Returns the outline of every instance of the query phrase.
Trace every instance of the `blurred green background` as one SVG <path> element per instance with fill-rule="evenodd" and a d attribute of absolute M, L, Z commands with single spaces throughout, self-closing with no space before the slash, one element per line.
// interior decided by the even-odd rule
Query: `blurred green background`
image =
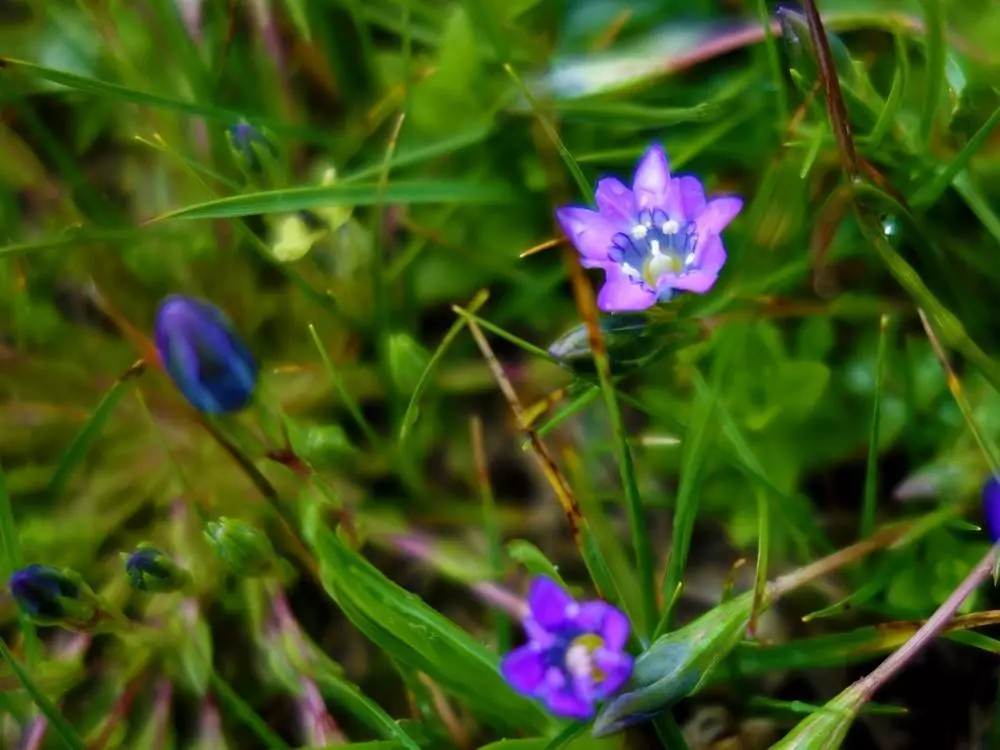
<path fill-rule="evenodd" d="M 704 688 L 673 711 L 690 748 L 765 747 L 874 664 L 904 622 L 928 617 L 987 550 L 977 500 L 999 434 L 1000 139 L 1000 6 L 992 0 L 820 0 L 862 170 L 857 185 L 846 178 L 808 36 L 782 40 L 765 0 L 565 0 L 52 0 L 6 1 L 0 4 L 0 452 L 10 522 L 4 519 L 2 574 L 29 562 L 72 568 L 140 627 L 85 635 L 28 627 L 10 598 L 0 598 L 1 632 L 32 680 L 59 708 L 89 748 L 428 747 L 546 749 L 562 729 L 499 683 L 494 659 L 521 636 L 482 599 L 488 581 L 521 595 L 529 575 L 554 566 L 578 594 L 595 594 L 559 503 L 456 305 L 473 307 L 502 367 L 575 495 L 625 604 L 641 600 L 619 455 L 626 434 L 651 545 L 658 606 L 670 603 L 676 574 L 685 585 L 671 613 L 679 625 L 718 604 L 737 559 L 736 590 L 795 569 L 898 520 L 916 522 L 909 537 L 763 613 L 754 643 L 741 643 Z M 651 141 L 663 143 L 675 171 L 698 174 L 710 192 L 742 194 L 747 206 L 725 234 L 729 262 L 710 294 L 681 296 L 633 330 L 605 321 L 624 429 L 616 429 L 588 367 L 556 362 L 545 350 L 581 322 L 552 209 L 586 201 L 572 175 L 628 177 Z M 940 641 L 877 699 L 910 711 L 863 714 L 844 747 L 983 747 L 1000 733 L 994 713 L 998 643 L 987 629 Z M 149 339 L 156 304 L 173 291 L 205 298 L 224 309 L 263 365 L 255 406 L 236 416 L 206 420 L 192 410 L 157 367 Z M 266 528 L 284 561 L 272 577 L 244 579 L 227 572 L 201 537 L 203 522 L 224 515 Z M 129 591 L 118 555 L 144 540 L 170 552 L 193 573 L 187 594 L 143 595 Z M 0 671 L 0 747 L 63 747 L 13 671 Z M 648 725 L 606 740 L 568 739 L 571 747 L 661 747 Z M 953 394 L 916 309 L 923 310 L 957 374 Z M 990 611 L 996 597 L 984 588 L 962 611 Z M 375 569 L 420 598 L 408 599 Z"/>

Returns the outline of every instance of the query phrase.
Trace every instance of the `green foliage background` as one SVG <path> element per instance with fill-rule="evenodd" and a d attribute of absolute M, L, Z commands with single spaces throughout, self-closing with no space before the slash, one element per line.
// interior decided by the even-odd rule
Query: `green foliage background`
<path fill-rule="evenodd" d="M 784 604 L 784 630 L 725 644 L 699 662 L 698 692 L 674 713 L 695 713 L 707 691 L 732 707 L 726 732 L 766 748 L 813 708 L 776 697 L 772 677 L 865 661 L 898 645 L 905 630 L 876 624 L 928 617 L 988 549 L 977 510 L 979 485 L 994 467 L 1000 419 L 996 300 L 1000 294 L 1000 175 L 999 6 L 987 0 L 825 0 L 820 2 L 862 170 L 853 183 L 835 137 L 808 35 L 784 43 L 760 22 L 775 10 L 762 1 L 344 0 L 203 3 L 201 22 L 186 25 L 178 2 L 8 2 L 0 12 L 0 438 L 3 576 L 31 561 L 74 569 L 132 623 L 81 636 L 31 626 L 8 597 L 0 600 L 9 667 L 0 673 L 0 747 L 45 724 L 39 747 L 366 747 L 613 748 L 658 746 L 649 726 L 599 741 L 508 691 L 495 666 L 518 630 L 488 602 L 494 584 L 521 595 L 530 572 L 559 574 L 577 594 L 609 596 L 632 614 L 638 645 L 719 603 L 731 566 L 748 558 L 736 586 L 751 589 L 902 520 L 913 524 L 906 536 Z M 579 331 L 573 368 L 555 363 L 546 348 L 583 321 L 570 290 L 568 256 L 557 249 L 519 256 L 557 237 L 553 207 L 589 199 L 578 187 L 611 172 L 626 178 L 650 141 L 663 143 L 675 171 L 699 174 L 710 191 L 743 194 L 747 207 L 725 234 L 729 260 L 719 284 L 706 296 L 684 295 L 643 321 L 603 320 L 612 378 L 597 378 Z M 263 365 L 254 408 L 216 421 L 194 414 L 158 368 L 149 337 L 157 302 L 172 291 L 204 297 L 226 310 Z M 243 580 L 228 575 L 202 539 L 202 523 L 225 515 L 267 528 L 283 561 L 272 576 Z M 585 519 L 576 539 L 473 337 L 466 310 L 480 323 Z M 146 540 L 169 552 L 195 576 L 191 592 L 146 596 L 128 590 L 119 555 Z M 227 139 L 227 127 L 250 121 L 275 148 L 258 147 L 259 171 Z M 920 308 L 958 375 L 950 384 L 916 311 Z M 988 633 L 950 634 L 967 649 L 1000 650 Z M 985 590 L 963 606 L 993 623 Z M 676 745 L 679 725 L 665 713 L 656 730 Z M 822 727 L 800 746 L 832 748 Z M 750 739 L 748 727 L 764 716 L 768 731 Z M 707 746 L 683 720 L 690 746 Z"/>

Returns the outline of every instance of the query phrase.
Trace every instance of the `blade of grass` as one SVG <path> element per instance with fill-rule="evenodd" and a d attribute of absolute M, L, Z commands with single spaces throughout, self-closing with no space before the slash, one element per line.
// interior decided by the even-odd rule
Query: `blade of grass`
<path fill-rule="evenodd" d="M 210 677 L 211 688 L 222 703 L 227 707 L 234 717 L 247 726 L 269 750 L 291 750 L 289 746 L 269 727 L 268 723 L 255 712 L 252 707 L 243 700 L 228 683 L 223 680 L 214 670 Z"/>
<path fill-rule="evenodd" d="M 451 344 L 465 326 L 468 319 L 464 316 L 460 316 L 452 325 L 431 357 L 417 382 L 400 424 L 398 441 L 401 449 L 417 419 L 419 401 L 429 384 L 431 376 L 442 357 Z M 476 294 L 465 309 L 470 315 L 481 308 L 489 298 L 488 291 L 482 290 Z"/>
<path fill-rule="evenodd" d="M 230 125 L 236 123 L 245 118 L 264 126 L 276 133 L 322 145 L 329 144 L 329 134 L 311 129 L 294 126 L 266 117 L 262 117 L 224 108 L 164 96 L 97 79 L 57 70 L 26 61 L 0 56 L 0 70 L 13 71 L 59 84 L 71 89 L 129 103 L 170 110 L 184 114 L 203 117 Z"/>
<path fill-rule="evenodd" d="M 117 405 L 134 383 L 135 378 L 141 375 L 145 368 L 145 361 L 139 360 L 122 375 L 105 395 L 82 428 L 74 437 L 59 461 L 45 490 L 45 496 L 54 502 L 58 499 L 70 475 L 83 459 Z"/>
<path fill-rule="evenodd" d="M 368 440 L 373 448 L 378 449 L 381 444 L 380 438 L 362 413 L 356 401 L 347 388 L 337 369 L 333 364 L 322 342 L 314 325 L 310 322 L 308 329 L 326 370 L 338 395 L 348 411 Z"/>
<path fill-rule="evenodd" d="M 870 426 L 866 473 L 860 527 L 860 538 L 866 538 L 874 532 L 876 520 L 877 500 L 878 456 L 882 394 L 884 386 L 886 350 L 890 318 L 887 314 L 880 317 L 879 339 L 876 366 L 876 379 L 873 408 Z"/>
<path fill-rule="evenodd" d="M 484 445 L 482 420 L 478 416 L 470 419 L 470 440 L 475 467 L 476 481 L 482 502 L 483 524 L 487 542 L 489 561 L 492 575 L 490 579 L 496 582 L 501 580 L 503 573 L 502 533 L 491 482 L 489 475 Z M 511 618 L 498 608 L 494 608 L 493 613 L 494 629 L 496 633 L 498 651 L 503 654 L 510 650 L 512 639 Z"/>
<path fill-rule="evenodd" d="M 764 43 L 773 86 L 775 90 L 776 109 L 778 113 L 778 119 L 777 128 L 784 130 L 789 120 L 787 94 L 785 83 L 785 75 L 781 65 L 778 44 L 772 29 L 772 19 L 768 7 L 767 0 L 757 0 L 758 12 L 764 32 Z"/>
<path fill-rule="evenodd" d="M 925 17 L 925 25 L 927 32 L 927 64 L 928 88 L 920 124 L 920 136 L 925 148 L 929 147 L 938 110 L 946 82 L 947 48 L 947 34 L 944 4 L 942 0 L 922 0 Z"/>
<path fill-rule="evenodd" d="M 7 662 L 15 676 L 54 730 L 71 750 L 86 750 L 86 746 L 83 740 L 58 709 L 32 680 L 24 669 L 18 662 L 4 641 L 0 638 L 0 654 Z"/>
<path fill-rule="evenodd" d="M 589 182 L 563 142 L 555 128 L 549 120 L 541 114 L 541 108 L 537 100 L 510 64 L 506 63 L 503 67 L 527 101 L 541 126 L 554 145 L 575 180 L 582 195 L 589 200 L 593 194 L 593 190 Z"/>
<path fill-rule="evenodd" d="M 275 213 L 289 213 L 322 207 L 345 206 L 375 206 L 384 204 L 503 203 L 513 200 L 514 194 L 509 186 L 499 183 L 449 181 L 444 179 L 419 181 L 399 182 L 383 187 L 378 184 L 358 184 L 338 182 L 334 184 L 264 191 L 236 195 L 181 207 L 149 219 L 145 225 L 176 219 L 193 220 L 228 218 Z"/>
<path fill-rule="evenodd" d="M 761 610 L 766 592 L 770 550 L 770 506 L 767 494 L 758 488 L 755 493 L 758 519 L 758 545 L 754 584 L 754 597 L 748 625 L 748 633 L 753 637 L 756 632 L 757 618 Z"/>
<path fill-rule="evenodd" d="M 963 419 L 983 454 L 994 476 L 1000 476 L 1000 454 L 995 444 L 985 431 L 981 429 L 975 417 L 973 408 L 966 395 L 961 381 L 950 364 L 946 353 L 937 337 L 931 324 L 923 310 L 918 309 L 919 317 L 936 356 L 945 372 L 947 386 L 962 415 Z"/>
<path fill-rule="evenodd" d="M 405 116 L 403 112 L 398 116 L 388 142 L 378 183 L 378 198 L 373 215 L 374 226 L 373 230 L 374 244 L 370 270 L 373 302 L 372 321 L 381 378 L 383 382 L 391 426 L 394 430 L 402 422 L 401 399 L 393 372 L 391 347 L 392 331 L 392 318 L 384 267 L 385 221 L 385 194 L 388 187 L 393 157 Z M 408 462 L 407 453 L 397 457 L 402 461 Z"/>
<path fill-rule="evenodd" d="M 674 512 L 670 557 L 662 583 L 661 593 L 665 602 L 669 602 L 674 592 L 681 583 L 686 565 L 705 476 L 706 460 L 709 449 L 714 441 L 717 419 L 715 412 L 716 399 L 697 370 L 692 370 L 692 376 L 696 384 L 697 394 L 694 401 L 691 428 L 683 442 L 680 481 Z M 673 608 L 665 608 L 653 633 L 653 640 L 673 628 Z"/>
<path fill-rule="evenodd" d="M 997 108 L 986 121 L 969 140 L 948 166 L 931 180 L 923 185 L 911 199 L 911 204 L 916 207 L 924 207 L 933 205 L 942 194 L 968 164 L 977 151 L 984 145 L 993 132 L 1000 124 L 1000 108 Z"/>

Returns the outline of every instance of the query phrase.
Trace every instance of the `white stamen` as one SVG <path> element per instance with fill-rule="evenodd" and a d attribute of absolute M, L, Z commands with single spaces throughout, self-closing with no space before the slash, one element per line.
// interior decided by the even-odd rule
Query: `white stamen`
<path fill-rule="evenodd" d="M 637 277 L 640 275 L 639 271 L 626 262 L 621 264 L 621 268 L 623 272 L 627 275 L 631 277 Z"/>
<path fill-rule="evenodd" d="M 695 258 L 695 253 L 691 252 L 685 257 L 684 261 L 685 265 L 690 265 L 694 262 Z"/>
<path fill-rule="evenodd" d="M 653 238 L 649 243 L 651 253 L 653 257 L 657 257 L 661 254 L 659 241 Z"/>
<path fill-rule="evenodd" d="M 664 234 L 671 235 L 675 234 L 679 231 L 680 227 L 679 223 L 674 220 L 669 220 L 664 222 L 662 226 L 662 231 Z"/>
<path fill-rule="evenodd" d="M 592 651 L 586 646 L 582 644 L 577 644 L 572 646 L 566 651 L 565 660 L 566 668 L 575 678 L 585 678 L 593 675 L 593 668 Z"/>
<path fill-rule="evenodd" d="M 645 238 L 647 234 L 648 230 L 647 226 L 643 224 L 637 224 L 631 229 L 630 233 L 633 238 L 637 240 L 641 240 Z"/>

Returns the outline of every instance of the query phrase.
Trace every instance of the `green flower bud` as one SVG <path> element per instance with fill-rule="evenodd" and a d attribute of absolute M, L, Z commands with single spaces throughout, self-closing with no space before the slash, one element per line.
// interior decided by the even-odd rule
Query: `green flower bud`
<path fill-rule="evenodd" d="M 594 737 L 608 736 L 649 719 L 670 707 L 681 699 L 696 692 L 708 679 L 712 670 L 738 645 L 748 625 L 753 603 L 753 592 L 749 592 L 715 608 L 682 628 L 659 638 L 636 659 L 630 683 L 617 697 L 607 703 L 596 719 L 593 730 Z"/>
<path fill-rule="evenodd" d="M 243 521 L 222 517 L 218 520 L 206 523 L 205 536 L 216 555 L 235 575 L 247 577 L 260 577 L 272 571 L 276 560 L 274 548 L 266 534 L 255 527 Z"/>
<path fill-rule="evenodd" d="M 863 691 L 858 684 L 854 683 L 824 705 L 823 710 L 817 710 L 801 721 L 780 741 L 772 746 L 771 750 L 833 750 L 839 748 L 865 700 Z"/>
<path fill-rule="evenodd" d="M 191 575 L 170 557 L 147 543 L 142 543 L 130 554 L 122 553 L 129 584 L 136 590 L 154 593 L 165 593 L 181 590 L 191 582 Z"/>

